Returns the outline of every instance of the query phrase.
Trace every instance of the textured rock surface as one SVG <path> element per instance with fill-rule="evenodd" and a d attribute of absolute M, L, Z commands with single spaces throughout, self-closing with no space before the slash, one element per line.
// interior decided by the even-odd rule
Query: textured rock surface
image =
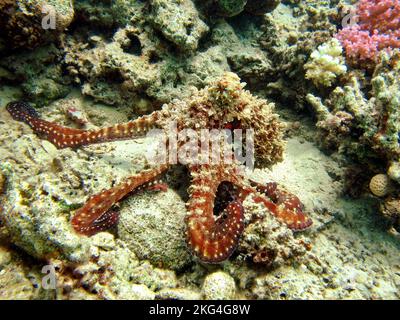
<path fill-rule="evenodd" d="M 279 5 L 281 1 L 279 0 L 248 0 L 246 4 L 245 9 L 246 11 L 256 15 L 260 15 L 264 14 L 273 10 Z"/>
<path fill-rule="evenodd" d="M 62 51 L 53 44 L 49 44 L 41 47 L 32 52 L 15 54 L 11 56 L 3 58 L 0 62 L 0 80 L 6 83 L 22 83 L 21 88 L 26 98 L 33 102 L 40 107 L 47 105 L 52 101 L 56 99 L 63 98 L 70 92 L 71 79 L 65 74 L 62 67 L 58 62 L 58 58 Z"/>
<path fill-rule="evenodd" d="M 216 3 L 217 3 L 218 13 L 219 14 L 223 16 L 230 17 L 237 15 L 243 11 L 246 5 L 247 1 L 248 0 L 217 0 Z"/>
<path fill-rule="evenodd" d="M 236 291 L 235 281 L 229 274 L 219 271 L 217 271 L 208 275 L 204 280 L 203 288 L 202 288 L 205 298 L 209 300 L 229 300 L 234 299 Z"/>
<path fill-rule="evenodd" d="M 74 16 L 74 10 L 70 0 L 23 0 L 19 1 L 7 0 L 2 0 L 0 3 L 0 36 L 6 39 L 8 46 L 15 48 L 24 48 L 32 49 L 45 42 L 56 39 L 71 23 Z M 45 26 L 49 25 L 50 27 L 43 28 L 43 24 Z"/>
<path fill-rule="evenodd" d="M 172 42 L 180 49 L 186 51 L 193 51 L 197 49 L 198 43 L 201 38 L 208 30 L 208 26 L 201 20 L 193 3 L 189 0 L 151 0 L 152 14 L 151 20 L 157 30 L 161 32 L 168 40 Z"/>
<path fill-rule="evenodd" d="M 188 265 L 191 260 L 191 255 L 186 244 L 185 232 L 186 228 L 184 221 L 186 213 L 186 209 L 176 193 L 170 190 L 166 192 L 162 192 L 155 194 L 151 192 L 133 197 L 127 201 L 121 209 L 120 222 L 118 226 L 118 235 L 139 258 L 149 260 L 155 265 L 166 268 L 170 268 L 178 270 Z"/>

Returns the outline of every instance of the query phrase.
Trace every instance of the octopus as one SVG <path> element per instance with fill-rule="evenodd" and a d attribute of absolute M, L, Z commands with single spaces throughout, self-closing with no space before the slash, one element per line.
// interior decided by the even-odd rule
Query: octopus
<path fill-rule="evenodd" d="M 277 114 L 273 113 L 273 104 L 254 96 L 244 88 L 245 84 L 234 73 L 226 73 L 209 86 L 203 89 L 195 91 L 191 97 L 186 100 L 174 100 L 168 104 L 164 104 L 161 109 L 128 122 L 98 129 L 85 130 L 66 127 L 42 119 L 36 110 L 27 103 L 18 101 L 9 103 L 6 107 L 13 119 L 28 124 L 34 132 L 52 143 L 58 148 L 75 148 L 98 143 L 137 138 L 156 128 L 168 132 L 173 122 L 178 132 L 188 128 L 200 133 L 200 129 L 245 130 L 252 130 L 254 134 L 255 167 L 266 167 L 282 160 L 284 147 L 283 136 L 283 126 Z M 228 161 L 222 156 L 219 162 L 185 163 L 191 176 L 191 181 L 188 191 L 189 199 L 187 203 L 186 230 L 187 243 L 192 252 L 202 261 L 208 263 L 219 263 L 229 258 L 234 251 L 245 228 L 245 221 L 243 201 L 250 195 L 256 203 L 262 203 L 268 211 L 294 231 L 304 230 L 312 224 L 312 220 L 304 213 L 304 208 L 298 197 L 284 190 L 273 182 L 262 184 L 245 178 L 243 164 L 238 161 Z M 113 210 L 114 206 L 131 193 L 148 188 L 163 190 L 164 186 L 159 181 L 162 175 L 173 165 L 167 161 L 125 179 L 122 183 L 89 197 L 86 203 L 74 213 L 71 222 L 72 226 L 77 233 L 87 236 L 109 229 L 118 222 L 118 211 Z M 181 140 L 177 146 L 183 145 Z"/>

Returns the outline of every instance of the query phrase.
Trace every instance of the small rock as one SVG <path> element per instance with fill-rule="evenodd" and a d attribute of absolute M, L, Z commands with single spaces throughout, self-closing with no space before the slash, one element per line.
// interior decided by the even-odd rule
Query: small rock
<path fill-rule="evenodd" d="M 92 243 L 98 247 L 102 248 L 106 250 L 110 250 L 114 248 L 115 247 L 115 243 L 114 236 L 111 234 L 107 232 L 101 232 L 97 234 L 95 234 L 92 238 L 91 236 Z"/>
<path fill-rule="evenodd" d="M 139 259 L 148 260 L 155 266 L 177 270 L 181 269 L 191 261 L 191 254 L 187 247 L 185 235 L 186 225 L 184 221 L 186 213 L 186 209 L 184 204 L 176 193 L 171 190 L 157 193 L 153 192 L 131 197 L 126 200 L 120 212 L 120 220 L 118 226 L 118 234 L 120 239 L 125 242 L 130 249 L 137 255 Z"/>
<path fill-rule="evenodd" d="M 171 288 L 173 289 L 166 288 L 168 289 L 163 289 L 157 292 L 156 295 L 156 299 L 161 300 L 197 300 L 201 299 L 201 294 L 197 292 L 188 289 L 180 288 Z"/>
<path fill-rule="evenodd" d="M 123 300 L 125 298 L 131 300 L 154 300 L 156 294 L 144 285 L 140 285 L 134 284 L 129 287 L 126 288 L 129 290 L 123 290 L 126 292 L 120 292 L 120 296 Z"/>
<path fill-rule="evenodd" d="M 236 288 L 235 281 L 231 276 L 226 273 L 221 271 L 218 271 L 208 275 L 205 279 L 202 290 L 204 295 L 206 299 L 213 300 L 229 300 L 235 298 Z"/>

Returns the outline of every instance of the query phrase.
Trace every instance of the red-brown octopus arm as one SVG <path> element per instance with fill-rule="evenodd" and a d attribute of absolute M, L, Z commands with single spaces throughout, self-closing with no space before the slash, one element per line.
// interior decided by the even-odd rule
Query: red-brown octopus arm
<path fill-rule="evenodd" d="M 218 263 L 228 258 L 236 248 L 240 237 L 244 229 L 244 211 L 241 201 L 237 200 L 230 202 L 222 213 L 216 218 L 213 211 L 216 192 L 218 187 L 222 182 L 227 181 L 236 184 L 234 172 L 230 173 L 229 170 L 224 170 L 217 166 L 203 165 L 198 166 L 192 166 L 189 168 L 192 178 L 191 185 L 189 191 L 190 195 L 190 199 L 187 205 L 189 213 L 187 217 L 187 235 L 188 243 L 192 250 L 202 261 L 210 263 Z"/>
<path fill-rule="evenodd" d="M 51 142 L 59 148 L 76 147 L 86 145 L 111 141 L 130 139 L 137 136 L 142 135 L 154 127 L 154 123 L 158 120 L 160 113 L 156 111 L 149 115 L 141 117 L 133 121 L 99 129 L 90 130 L 86 130 L 64 127 L 52 122 L 41 119 L 35 109 L 25 102 L 10 102 L 6 108 L 10 114 L 15 120 L 24 122 L 30 126 L 35 133 L 39 134 L 45 139 Z"/>
<path fill-rule="evenodd" d="M 257 192 L 266 195 L 269 199 L 262 196 L 254 196 L 254 200 L 257 202 L 262 202 L 269 210 L 272 214 L 287 225 L 291 229 L 297 231 L 304 230 L 312 225 L 312 220 L 303 212 L 304 208 L 298 197 L 290 193 L 279 188 L 277 184 L 273 182 L 262 184 L 252 181 L 250 181 L 253 187 L 255 187 Z"/>
<path fill-rule="evenodd" d="M 168 165 L 163 165 L 157 168 L 143 171 L 140 173 L 126 179 L 126 181 L 110 189 L 101 192 L 89 198 L 85 205 L 76 211 L 74 216 L 71 221 L 73 227 L 78 233 L 89 236 L 101 231 L 107 230 L 118 222 L 118 212 L 110 210 L 111 208 L 128 194 L 134 191 L 138 191 L 147 188 L 159 189 L 158 188 L 157 180 L 162 173 L 168 169 Z"/>

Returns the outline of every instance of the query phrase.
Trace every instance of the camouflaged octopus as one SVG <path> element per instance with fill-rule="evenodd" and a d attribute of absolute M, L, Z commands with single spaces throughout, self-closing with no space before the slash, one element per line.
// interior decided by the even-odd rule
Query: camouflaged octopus
<path fill-rule="evenodd" d="M 168 130 L 171 121 L 175 122 L 178 131 L 189 128 L 195 130 L 237 128 L 254 130 L 255 167 L 265 167 L 282 160 L 284 146 L 283 139 L 283 125 L 273 111 L 273 104 L 253 96 L 246 90 L 237 75 L 227 72 L 210 86 L 196 92 L 188 99 L 184 101 L 175 100 L 150 114 L 128 122 L 100 129 L 86 130 L 69 128 L 41 119 L 35 109 L 23 102 L 11 102 L 6 106 L 13 119 L 27 123 L 33 131 L 60 148 L 76 147 L 103 142 L 130 139 L 143 135 L 153 128 Z M 250 194 L 254 201 L 263 203 L 268 211 L 293 230 L 303 230 L 313 223 L 303 212 L 303 205 L 297 197 L 279 188 L 276 183 L 268 183 L 264 185 L 245 179 L 240 165 L 236 162 L 226 163 L 222 161 L 216 164 L 187 164 L 191 177 L 187 207 L 187 242 L 194 253 L 202 262 L 217 263 L 226 260 L 236 248 L 240 237 L 245 228 L 243 201 Z M 76 211 L 71 222 L 76 232 L 88 236 L 110 228 L 118 222 L 118 212 L 111 210 L 113 206 L 134 191 L 157 184 L 159 178 L 170 166 L 167 162 L 127 178 L 124 182 L 90 197 L 84 205 Z"/>

